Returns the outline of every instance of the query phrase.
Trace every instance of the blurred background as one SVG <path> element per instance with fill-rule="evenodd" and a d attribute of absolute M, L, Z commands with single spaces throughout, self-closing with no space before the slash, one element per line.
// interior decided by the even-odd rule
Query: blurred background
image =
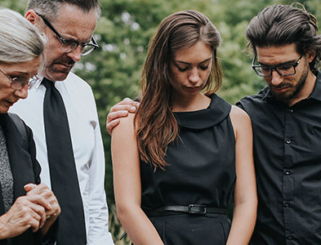
<path fill-rule="evenodd" d="M 101 0 L 102 14 L 94 34 L 100 48 L 89 55 L 76 64 L 73 71 L 90 84 L 95 95 L 105 149 L 106 159 L 106 170 L 105 185 L 110 213 L 110 229 L 116 245 L 130 244 L 129 240 L 125 238 L 120 241 L 119 238 L 123 232 L 121 225 L 117 218 L 113 190 L 113 183 L 110 148 L 110 137 L 105 129 L 106 117 L 111 107 L 125 97 L 134 98 L 140 93 L 138 86 L 149 40 L 161 20 L 168 15 L 177 11 L 191 9 L 200 11 L 207 15 L 221 33 L 223 41 L 219 49 L 219 54 L 224 74 L 223 85 L 218 94 L 229 102 L 233 104 L 246 95 L 254 94 L 264 87 L 265 83 L 263 79 L 257 77 L 251 67 L 251 55 L 245 50 L 246 46 L 245 31 L 249 21 L 265 7 L 274 4 L 289 4 L 294 1 L 282 0 L 191 0 L 186 1 L 176 0 Z M 0 0 L 0 5 L 17 11 L 23 14 L 28 0 Z M 321 21 L 321 7 L 320 0 L 299 0 L 303 5 Z"/>

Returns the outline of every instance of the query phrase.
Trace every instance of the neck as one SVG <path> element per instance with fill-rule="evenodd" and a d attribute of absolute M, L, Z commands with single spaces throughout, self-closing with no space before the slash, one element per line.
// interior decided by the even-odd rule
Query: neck
<path fill-rule="evenodd" d="M 195 111 L 205 109 L 208 107 L 211 101 L 211 99 L 205 95 L 200 93 L 196 96 L 190 97 L 174 96 L 173 100 L 173 104 L 172 108 L 173 112 L 180 112 Z"/>

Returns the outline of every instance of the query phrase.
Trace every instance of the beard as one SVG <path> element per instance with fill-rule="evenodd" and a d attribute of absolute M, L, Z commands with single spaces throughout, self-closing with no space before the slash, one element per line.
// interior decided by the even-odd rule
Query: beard
<path fill-rule="evenodd" d="M 296 84 L 294 85 L 290 83 L 287 83 L 285 82 L 277 86 L 273 86 L 271 83 L 269 86 L 269 87 L 272 92 L 277 99 L 284 102 L 287 102 L 295 98 L 305 85 L 309 70 L 308 66 L 307 65 L 309 64 L 305 64 L 305 68 L 303 71 L 301 76 Z M 281 88 L 291 88 L 291 90 L 283 93 L 277 93 L 273 92 L 273 88 L 274 89 L 276 88 L 280 89 Z"/>

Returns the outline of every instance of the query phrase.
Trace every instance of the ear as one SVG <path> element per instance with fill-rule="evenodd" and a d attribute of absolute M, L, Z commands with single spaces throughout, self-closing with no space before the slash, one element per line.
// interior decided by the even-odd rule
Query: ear
<path fill-rule="evenodd" d="M 316 51 L 314 50 L 309 50 L 309 52 L 308 50 L 306 54 L 307 54 L 306 58 L 307 56 L 308 63 L 311 63 L 314 59 L 316 56 Z"/>
<path fill-rule="evenodd" d="M 34 10 L 28 10 L 25 15 L 25 17 L 28 21 L 34 25 L 38 24 L 38 23 L 40 20 L 39 16 L 38 16 Z"/>

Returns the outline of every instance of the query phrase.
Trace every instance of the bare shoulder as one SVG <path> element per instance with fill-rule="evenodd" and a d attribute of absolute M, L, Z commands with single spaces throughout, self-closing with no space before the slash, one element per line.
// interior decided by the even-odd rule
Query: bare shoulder
<path fill-rule="evenodd" d="M 128 116 L 126 117 L 119 118 L 120 122 L 113 130 L 112 136 L 113 135 L 123 133 L 127 134 L 131 132 L 133 133 L 134 131 L 134 120 L 135 114 L 131 113 L 128 113 Z"/>
<path fill-rule="evenodd" d="M 230 116 L 234 129 L 237 133 L 238 130 L 243 130 L 247 128 L 251 129 L 251 123 L 250 118 L 246 112 L 240 108 L 236 106 L 232 105 L 231 111 L 230 112 Z"/>

